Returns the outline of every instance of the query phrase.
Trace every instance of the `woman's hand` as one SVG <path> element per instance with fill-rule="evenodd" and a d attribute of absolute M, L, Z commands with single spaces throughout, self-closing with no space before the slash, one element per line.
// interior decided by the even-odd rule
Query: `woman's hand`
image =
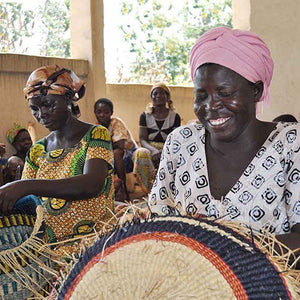
<path fill-rule="evenodd" d="M 19 181 L 14 181 L 16 182 L 12 182 L 5 185 L 0 188 L 0 214 L 6 215 L 10 213 L 11 213 L 15 204 L 17 200 L 23 196 L 22 187 L 19 183 Z"/>

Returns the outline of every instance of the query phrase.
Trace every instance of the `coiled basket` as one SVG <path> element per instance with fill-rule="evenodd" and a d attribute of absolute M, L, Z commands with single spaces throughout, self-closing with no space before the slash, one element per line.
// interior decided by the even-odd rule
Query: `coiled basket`
<path fill-rule="evenodd" d="M 198 220 L 185 217 L 159 217 L 152 220 L 138 222 L 119 228 L 107 235 L 103 236 L 97 241 L 82 255 L 69 274 L 64 283 L 58 296 L 58 300 L 75 299 L 135 300 L 148 299 L 201 299 L 205 300 L 222 299 L 300 299 L 299 288 L 299 272 L 289 269 L 283 257 L 277 256 L 265 247 L 261 237 L 255 237 L 251 231 L 240 225 L 205 219 Z M 273 238 L 268 237 L 268 244 L 272 243 Z"/>

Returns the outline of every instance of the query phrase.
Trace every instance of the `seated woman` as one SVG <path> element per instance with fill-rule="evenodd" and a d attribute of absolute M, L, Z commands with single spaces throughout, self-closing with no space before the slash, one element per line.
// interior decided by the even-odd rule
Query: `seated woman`
<path fill-rule="evenodd" d="M 83 97 L 85 90 L 85 83 L 71 71 L 56 65 L 52 65 L 39 68 L 31 74 L 24 89 L 24 93 L 29 105 L 32 114 L 36 120 L 50 131 L 49 135 L 43 138 L 33 145 L 27 155 L 23 173 L 22 180 L 12 182 L 0 187 L 0 213 L 5 214 L 9 213 L 18 199 L 24 196 L 32 194 L 38 196 L 45 210 L 45 221 L 49 242 L 62 242 L 56 247 L 56 251 L 61 254 L 77 252 L 79 247 L 75 244 L 64 245 L 64 241 L 92 232 L 100 230 L 105 222 L 110 219 L 114 210 L 112 175 L 113 171 L 113 154 L 108 130 L 102 126 L 89 124 L 81 121 L 72 113 L 73 103 Z"/>
<path fill-rule="evenodd" d="M 30 135 L 27 129 L 24 127 L 20 125 L 15 123 L 13 127 L 7 131 L 7 138 L 9 142 L 16 150 L 17 152 L 12 156 L 16 156 L 20 157 L 25 163 L 25 158 L 27 153 L 29 149 L 32 145 L 32 140 Z"/>
<path fill-rule="evenodd" d="M 154 170 L 150 154 L 144 149 L 138 148 L 136 143 L 133 138 L 131 133 L 124 122 L 119 117 L 112 117 L 113 113 L 113 105 L 112 101 L 106 98 L 99 98 L 94 105 L 94 113 L 97 119 L 97 123 L 107 128 L 109 131 L 111 138 L 113 147 L 114 159 L 114 165 L 117 177 L 122 181 L 121 185 L 117 180 L 115 185 L 116 193 L 116 200 L 119 201 L 129 200 L 129 196 L 126 184 L 126 173 L 133 172 L 136 176 L 138 182 L 141 186 L 144 192 L 148 194 L 152 186 Z M 122 190 L 126 192 L 122 194 Z"/>
<path fill-rule="evenodd" d="M 279 240 L 290 248 L 295 249 L 300 248 L 300 202 L 299 198 L 300 182 L 300 140 L 299 136 L 300 126 L 294 123 L 276 123 L 259 121 L 256 117 L 256 104 L 260 101 L 267 101 L 269 97 L 269 88 L 273 70 L 273 63 L 267 45 L 256 35 L 250 32 L 221 27 L 212 29 L 200 37 L 192 49 L 190 58 L 191 70 L 195 94 L 194 111 L 201 124 L 181 126 L 169 135 L 164 148 L 156 180 L 149 198 L 149 204 L 152 212 L 160 215 L 177 214 L 186 214 L 196 216 L 207 216 L 240 222 L 259 230 L 266 230 L 276 235 Z"/>
<path fill-rule="evenodd" d="M 159 164 L 162 149 L 167 136 L 171 132 L 176 128 L 180 126 L 181 120 L 179 114 L 174 111 L 173 103 L 170 97 L 170 91 L 168 87 L 163 83 L 159 83 L 152 86 L 150 97 L 151 95 L 152 102 L 148 104 L 145 112 L 140 115 L 139 128 L 139 137 L 141 146 L 147 149 L 151 152 L 153 164 L 157 168 Z"/>

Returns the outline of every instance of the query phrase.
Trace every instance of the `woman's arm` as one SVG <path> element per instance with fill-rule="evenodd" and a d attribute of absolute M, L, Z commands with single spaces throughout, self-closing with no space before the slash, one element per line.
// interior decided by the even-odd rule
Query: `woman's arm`
<path fill-rule="evenodd" d="M 146 115 L 147 114 L 143 113 L 140 115 L 139 126 L 139 138 L 141 146 L 149 150 L 150 151 L 152 156 L 155 155 L 160 154 L 159 150 L 149 144 L 148 136 L 148 132 L 146 120 Z"/>
<path fill-rule="evenodd" d="M 16 181 L 8 184 L 0 188 L 0 213 L 6 214 L 11 211 L 16 201 L 20 198 L 26 195 L 33 194 L 37 196 L 60 198 L 70 201 L 91 198 L 100 194 L 102 190 L 108 171 L 108 165 L 105 160 L 97 158 L 93 158 L 86 161 L 83 170 L 83 174 L 68 178 L 63 179 L 51 180 L 33 179 Z"/>
<path fill-rule="evenodd" d="M 139 129 L 139 137 L 141 146 L 147 149 L 151 152 L 152 156 L 156 154 L 160 153 L 160 151 L 154 147 L 149 144 L 148 139 L 148 133 L 147 128 L 141 127 Z"/>

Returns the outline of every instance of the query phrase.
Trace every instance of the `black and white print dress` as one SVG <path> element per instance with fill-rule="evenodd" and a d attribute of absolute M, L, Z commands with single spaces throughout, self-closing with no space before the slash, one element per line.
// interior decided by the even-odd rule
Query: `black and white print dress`
<path fill-rule="evenodd" d="M 148 139 L 149 141 L 158 142 L 162 142 L 164 143 L 169 133 L 171 133 L 174 129 L 179 127 L 180 125 L 181 120 L 179 114 L 174 111 L 169 109 L 169 112 L 166 118 L 159 120 L 154 118 L 153 114 L 149 114 L 144 112 L 140 115 L 140 119 L 139 126 L 147 128 L 148 134 Z"/>
<path fill-rule="evenodd" d="M 246 169 L 236 183 L 222 200 L 215 200 L 211 194 L 209 185 L 205 151 L 205 130 L 202 124 L 181 126 L 173 131 L 168 137 L 164 146 L 160 166 L 149 197 L 149 204 L 152 212 L 160 215 L 177 214 L 200 214 L 212 217 L 224 217 L 224 219 L 243 223 L 257 229 L 265 229 L 275 234 L 289 233 L 293 225 L 300 222 L 300 126 L 295 123 L 278 123 Z"/>

